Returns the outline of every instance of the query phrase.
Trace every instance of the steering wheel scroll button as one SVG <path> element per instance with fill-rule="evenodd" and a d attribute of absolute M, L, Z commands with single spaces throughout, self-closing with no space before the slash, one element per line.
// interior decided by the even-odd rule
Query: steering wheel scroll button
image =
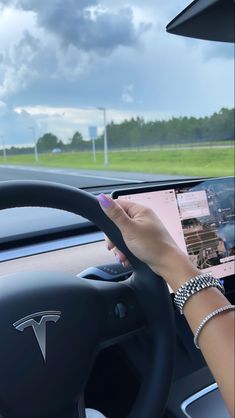
<path fill-rule="evenodd" d="M 125 304 L 121 303 L 117 303 L 117 305 L 115 307 L 115 314 L 118 318 L 122 319 L 126 317 L 127 315 L 127 306 L 126 308 Z"/>
<path fill-rule="evenodd" d="M 83 279 L 96 280 L 100 280 L 108 282 L 116 282 L 123 281 L 129 277 L 133 272 L 133 269 L 129 267 L 127 268 L 123 267 L 122 264 L 109 264 L 105 265 L 101 265 L 87 268 L 78 274 L 77 273 L 77 277 L 79 277 Z"/>

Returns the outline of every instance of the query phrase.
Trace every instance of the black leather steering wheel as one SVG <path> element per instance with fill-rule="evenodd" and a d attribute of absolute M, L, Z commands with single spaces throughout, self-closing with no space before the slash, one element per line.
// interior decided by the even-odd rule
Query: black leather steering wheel
<path fill-rule="evenodd" d="M 126 246 L 119 230 L 103 212 L 96 198 L 92 195 L 72 187 L 52 183 L 33 181 L 12 181 L 0 183 L 0 209 L 15 207 L 34 206 L 62 209 L 83 216 L 97 225 L 129 259 L 133 267 L 134 273 L 130 278 L 122 282 L 114 283 L 80 279 L 61 272 L 50 272 L 18 273 L 0 277 L 0 413 L 6 418 L 79 418 L 78 399 L 83 390 L 96 355 L 104 347 L 120 341 L 147 326 L 152 340 L 152 349 L 151 358 L 136 400 L 128 416 L 130 418 L 160 418 L 165 407 L 172 376 L 175 338 L 173 309 L 168 289 L 164 281 L 155 275 L 152 270 L 133 255 Z M 123 314 L 117 315 L 117 305 L 125 308 Z"/>

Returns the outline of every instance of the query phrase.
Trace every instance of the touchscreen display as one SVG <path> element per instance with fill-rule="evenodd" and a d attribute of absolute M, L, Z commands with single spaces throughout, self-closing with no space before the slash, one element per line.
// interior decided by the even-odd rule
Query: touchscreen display
<path fill-rule="evenodd" d="M 193 185 L 189 183 L 174 186 L 156 187 L 156 190 L 144 190 L 140 192 L 136 188 L 137 194 L 134 190 L 126 191 L 115 192 L 113 196 L 123 199 L 128 199 L 135 202 L 140 203 L 154 210 L 180 248 L 189 256 L 194 265 L 205 272 L 210 271 L 219 278 L 223 278 L 234 274 L 235 248 L 235 225 L 234 202 L 234 178 L 224 178 L 226 179 L 207 180 Z"/>

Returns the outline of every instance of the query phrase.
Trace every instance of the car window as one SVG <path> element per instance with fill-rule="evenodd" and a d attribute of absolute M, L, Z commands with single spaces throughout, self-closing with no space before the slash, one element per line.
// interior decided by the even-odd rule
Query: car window
<path fill-rule="evenodd" d="M 165 29 L 168 22 L 188 4 L 188 0 L 181 0 L 136 2 L 98 0 L 82 1 L 39 1 L 9 0 L 0 2 L 0 180 L 25 179 L 35 179 L 55 181 L 85 188 L 99 185 L 116 184 L 131 181 L 155 180 L 166 176 L 179 177 L 232 175 L 233 169 L 234 114 L 233 79 L 233 44 L 199 40 L 168 34 Z"/>

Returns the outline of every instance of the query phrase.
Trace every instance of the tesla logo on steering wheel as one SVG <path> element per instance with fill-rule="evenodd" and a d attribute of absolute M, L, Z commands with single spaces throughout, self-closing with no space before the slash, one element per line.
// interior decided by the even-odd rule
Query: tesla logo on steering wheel
<path fill-rule="evenodd" d="M 52 322 L 56 323 L 60 319 L 61 313 L 60 311 L 44 311 L 40 312 L 34 313 L 23 318 L 14 323 L 13 326 L 19 331 L 23 332 L 27 327 L 32 327 L 40 348 L 42 354 L 45 362 L 46 362 L 46 326 L 47 322 Z M 39 322 L 34 318 L 40 318 Z"/>

